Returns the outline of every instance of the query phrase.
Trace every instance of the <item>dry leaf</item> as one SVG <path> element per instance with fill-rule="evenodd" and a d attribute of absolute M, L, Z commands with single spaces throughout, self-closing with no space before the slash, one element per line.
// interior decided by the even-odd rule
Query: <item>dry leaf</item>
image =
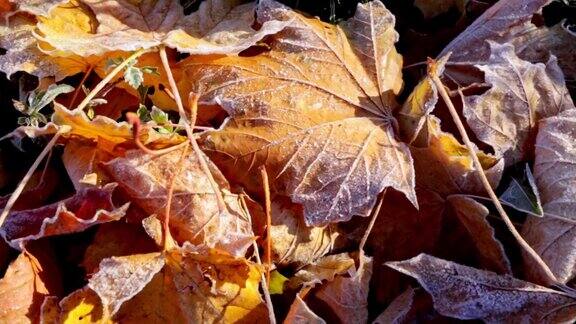
<path fill-rule="evenodd" d="M 571 109 L 557 116 L 545 119 L 541 121 L 536 143 L 536 155 L 534 167 L 534 177 L 542 200 L 544 219 L 529 218 L 523 228 L 522 234 L 548 264 L 553 272 L 561 282 L 566 282 L 576 275 L 576 253 L 574 253 L 576 245 L 576 211 L 576 201 L 574 189 L 576 184 L 576 109 Z M 526 268 L 529 275 L 534 281 L 540 276 L 529 263 Z M 552 218 L 550 214 L 566 218 L 566 220 Z"/>
<path fill-rule="evenodd" d="M 113 323 L 109 319 L 104 316 L 104 310 L 98 295 L 92 290 L 87 287 L 75 291 L 61 300 L 58 306 L 57 313 L 58 323 L 78 323 L 87 324 L 91 323 L 106 324 Z M 52 313 L 56 311 L 47 309 L 45 311 Z"/>
<path fill-rule="evenodd" d="M 112 203 L 112 193 L 117 185 L 112 183 L 106 185 L 102 188 L 90 188 L 82 190 L 72 197 L 58 202 L 35 209 L 16 211 L 11 212 L 0 230 L 2 236 L 12 247 L 20 249 L 29 241 L 45 237 L 80 232 L 96 224 L 118 220 L 124 216 L 128 207 L 128 203 L 118 208 Z"/>
<path fill-rule="evenodd" d="M 516 322 L 556 323 L 560 321 L 573 321 L 576 317 L 576 308 L 574 304 L 574 299 L 562 292 L 550 289 L 517 279 L 510 276 L 503 276 L 490 272 L 476 269 L 436 258 L 425 254 L 422 254 L 409 260 L 396 262 L 388 262 L 387 265 L 403 273 L 413 277 L 432 295 L 435 309 L 443 315 L 465 320 L 480 319 L 489 323 Z"/>
<path fill-rule="evenodd" d="M 333 280 L 323 284 L 315 294 L 316 297 L 326 303 L 337 316 L 342 323 L 366 323 L 368 320 L 368 295 L 369 285 L 372 274 L 372 258 L 365 256 L 360 261 L 363 266 L 360 268 L 350 267 L 347 272 L 348 276 L 337 275 Z"/>
<path fill-rule="evenodd" d="M 39 320 L 40 310 L 43 301 L 46 296 L 50 294 L 45 281 L 39 274 L 43 269 L 36 258 L 27 252 L 23 252 L 11 263 L 3 277 L 0 281 L 0 322 L 5 323 L 34 323 Z"/>
<path fill-rule="evenodd" d="M 27 12 L 39 16 L 37 15 L 47 16 L 53 8 L 68 0 L 9 0 L 17 6 L 17 10 Z"/>
<path fill-rule="evenodd" d="M 102 260 L 99 266 L 99 271 L 92 276 L 89 281 L 88 287 L 97 293 L 104 307 L 105 312 L 108 316 L 112 316 L 117 313 L 123 303 L 129 300 L 141 291 L 164 266 L 166 261 L 164 256 L 160 253 L 150 253 L 148 254 L 133 255 L 118 257 L 113 257 Z"/>
<path fill-rule="evenodd" d="M 283 323 L 286 324 L 325 324 L 326 322 L 312 311 L 306 304 L 298 294 L 296 294 L 296 297 L 289 310 Z"/>
<path fill-rule="evenodd" d="M 414 289 L 410 287 L 396 298 L 390 304 L 371 324 L 398 324 L 406 322 L 406 317 L 412 306 L 414 301 L 414 296 L 415 292 Z"/>
<path fill-rule="evenodd" d="M 108 161 L 114 157 L 103 150 L 99 149 L 98 145 L 93 145 L 82 141 L 72 140 L 65 146 L 62 160 L 68 174 L 76 190 L 80 190 L 89 185 L 93 186 L 100 185 L 106 182 L 106 176 L 99 166 L 99 163 Z M 91 174 L 96 175 L 96 181 L 93 183 L 87 184 L 85 180 Z"/>
<path fill-rule="evenodd" d="M 195 244 L 206 244 L 211 247 L 217 247 L 238 256 L 243 256 L 248 248 L 252 243 L 254 236 L 250 223 L 250 217 L 244 209 L 240 200 L 240 196 L 230 193 L 228 183 L 216 167 L 210 164 L 211 172 L 217 183 L 226 204 L 227 210 L 219 210 L 218 199 L 207 176 L 202 170 L 196 154 L 186 147 L 161 156 L 152 156 L 139 151 L 128 152 L 125 158 L 118 158 L 111 161 L 104 166 L 112 178 L 118 181 L 120 185 L 128 194 L 133 202 L 150 214 L 164 215 L 169 183 L 178 169 L 178 163 L 183 149 L 187 150 L 180 173 L 176 177 L 174 192 L 171 209 L 170 226 L 173 237 L 180 242 L 189 241 Z"/>
<path fill-rule="evenodd" d="M 484 94 L 465 97 L 464 115 L 470 127 L 479 139 L 493 147 L 497 156 L 503 156 L 508 166 L 531 156 L 538 120 L 556 115 L 563 111 L 574 107 L 564 83 L 564 79 L 554 57 L 545 65 L 541 63 L 533 64 L 519 59 L 515 54 L 512 46 L 490 42 L 491 52 L 488 64 L 476 66 L 485 73 L 485 79 L 492 87 Z"/>
<path fill-rule="evenodd" d="M 135 2 L 126 0 L 85 0 L 82 4 L 95 15 L 95 22 L 91 30 L 73 27 L 78 15 L 60 16 L 53 14 L 46 19 L 42 19 L 38 25 L 39 39 L 48 43 L 58 50 L 73 53 L 81 56 L 100 55 L 113 50 L 132 51 L 143 48 L 151 48 L 164 44 L 176 48 L 180 51 L 193 54 L 220 54 L 237 53 L 251 46 L 267 35 L 275 33 L 284 28 L 281 22 L 271 22 L 262 26 L 258 31 L 251 28 L 254 18 L 254 4 L 237 6 L 241 2 L 237 0 L 211 0 L 203 2 L 197 12 L 185 16 L 179 2 L 168 0 L 147 0 Z"/>
<path fill-rule="evenodd" d="M 453 209 L 455 214 L 466 229 L 475 245 L 482 264 L 487 269 L 502 274 L 512 274 L 511 266 L 501 243 L 495 236 L 494 230 L 488 222 L 486 218 L 490 211 L 484 206 L 471 198 L 461 195 L 452 195 L 447 198 Z"/>
<path fill-rule="evenodd" d="M 354 267 L 354 260 L 350 257 L 348 253 L 342 253 L 338 254 L 323 257 L 300 270 L 289 281 L 289 286 L 295 288 L 301 285 L 309 286 L 313 286 L 320 284 L 324 281 L 333 281 L 337 275 L 344 274 L 350 269 Z"/>
<path fill-rule="evenodd" d="M 253 192 L 260 192 L 261 186 L 256 175 L 259 166 L 265 165 L 276 192 L 290 197 L 294 202 L 303 204 L 306 224 L 317 226 L 350 219 L 354 215 L 367 216 L 379 192 L 390 186 L 405 193 L 416 204 L 410 153 L 404 144 L 396 141 L 392 128 L 393 94 L 399 92 L 401 85 L 400 70 L 401 58 L 392 46 L 398 37 L 393 29 L 394 18 L 379 1 L 359 5 L 355 16 L 341 26 L 328 25 L 317 20 L 304 17 L 273 1 L 261 1 L 257 16 L 264 23 L 271 20 L 291 20 L 290 24 L 271 41 L 270 51 L 254 57 L 207 58 L 191 57 L 183 61 L 181 67 L 185 76 L 180 86 L 203 94 L 201 101 L 205 103 L 219 103 L 231 116 L 220 130 L 207 133 L 204 139 L 204 149 L 230 178 L 240 182 Z M 368 26 L 362 21 L 371 21 Z"/>
<path fill-rule="evenodd" d="M 313 262 L 331 251 L 335 240 L 338 234 L 331 226 L 321 227 L 307 227 L 304 222 L 302 208 L 281 197 L 279 197 L 272 201 L 272 209 L 271 214 L 272 226 L 270 230 L 271 235 L 272 253 L 274 263 L 279 266 L 292 264 L 301 265 L 309 264 Z"/>

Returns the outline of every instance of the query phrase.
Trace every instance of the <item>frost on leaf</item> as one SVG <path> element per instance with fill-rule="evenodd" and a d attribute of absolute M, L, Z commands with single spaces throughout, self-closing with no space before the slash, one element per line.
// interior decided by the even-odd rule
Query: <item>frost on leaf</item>
<path fill-rule="evenodd" d="M 104 166 L 112 178 L 118 181 L 120 186 L 130 196 L 132 201 L 149 214 L 155 214 L 162 218 L 165 213 L 168 187 L 171 180 L 178 169 L 178 163 L 183 149 L 187 149 L 182 168 L 176 178 L 174 193 L 171 206 L 170 225 L 173 237 L 180 242 L 189 241 L 195 244 L 206 244 L 211 247 L 217 247 L 238 256 L 243 255 L 254 239 L 249 217 L 241 203 L 239 195 L 232 194 L 227 181 L 214 165 L 210 164 L 210 170 L 218 185 L 226 205 L 226 210 L 219 210 L 218 199 L 207 176 L 202 170 L 198 157 L 191 149 L 184 148 L 161 156 L 153 156 L 137 151 L 130 151 L 125 158 L 118 158 L 111 161 Z"/>
<path fill-rule="evenodd" d="M 118 0 L 87 0 L 82 2 L 95 16 L 93 30 L 80 30 L 76 28 L 62 28 L 62 26 L 72 20 L 61 20 L 57 15 L 52 15 L 38 24 L 39 38 L 59 50 L 83 56 L 100 55 L 113 50 L 130 51 L 164 45 L 177 48 L 179 51 L 194 54 L 224 54 L 237 53 L 251 46 L 264 37 L 282 29 L 284 25 L 274 22 L 264 24 L 258 31 L 250 28 L 254 20 L 254 4 L 238 6 L 241 1 L 235 0 L 211 0 L 201 3 L 199 10 L 189 15 L 184 15 L 183 9 L 178 1 L 166 0 L 146 0 L 140 1 Z"/>
<path fill-rule="evenodd" d="M 80 232 L 92 226 L 102 223 L 118 220 L 124 216 L 129 204 L 119 207 L 115 207 L 112 201 L 112 194 L 117 184 L 110 183 L 101 188 L 88 188 L 80 191 L 70 198 L 35 209 L 16 211 L 11 212 L 0 230 L 3 237 L 15 248 L 22 248 L 26 242 L 44 237 Z"/>
<path fill-rule="evenodd" d="M 575 107 L 564 84 L 564 78 L 553 56 L 546 64 L 539 63 L 533 64 L 519 59 L 514 52 L 514 48 L 510 45 L 503 45 L 490 42 L 491 52 L 489 61 L 483 65 L 476 66 L 485 73 L 485 80 L 492 86 L 485 94 L 465 97 L 465 106 L 463 112 L 470 127 L 479 139 L 493 147 L 497 156 L 504 156 L 507 166 L 531 156 L 538 121 L 544 118 L 554 116 L 565 110 Z"/>
<path fill-rule="evenodd" d="M 413 288 L 409 287 L 407 290 L 395 298 L 385 310 L 374 320 L 373 324 L 385 324 L 389 323 L 394 324 L 405 323 L 407 319 L 407 315 L 414 303 L 415 291 Z"/>
<path fill-rule="evenodd" d="M 285 318 L 284 323 L 289 324 L 298 324 L 302 323 L 313 324 L 325 324 L 326 322 L 312 311 L 306 304 L 304 300 L 297 294 Z"/>
<path fill-rule="evenodd" d="M 544 214 L 543 219 L 529 218 L 523 228 L 523 235 L 548 264 L 560 281 L 566 282 L 576 275 L 576 223 L 576 196 L 576 109 L 571 109 L 556 116 L 542 120 L 536 141 L 536 154 L 534 168 L 534 177 L 541 197 Z M 533 266 L 528 264 L 527 269 L 532 278 L 538 278 L 538 274 L 533 271 Z M 567 220 L 558 219 L 558 216 Z"/>
<path fill-rule="evenodd" d="M 414 277 L 433 298 L 435 308 L 440 314 L 464 320 L 480 319 L 489 323 L 516 322 L 556 323 L 560 321 L 573 321 L 576 317 L 575 299 L 568 296 L 564 293 L 514 278 L 507 275 L 500 275 L 490 272 L 476 269 L 433 257 L 426 254 L 422 254 L 409 260 L 387 263 L 388 266 L 410 276 Z"/>
<path fill-rule="evenodd" d="M 204 149 L 229 178 L 241 183 L 253 192 L 261 192 L 258 167 L 265 165 L 272 181 L 271 186 L 276 192 L 290 197 L 292 201 L 303 205 L 307 225 L 318 226 L 349 219 L 354 215 L 367 216 L 375 202 L 375 196 L 388 186 L 405 193 L 415 205 L 413 161 L 406 145 L 396 140 L 391 113 L 394 106 L 394 96 L 401 88 L 400 58 L 393 46 L 397 36 L 393 29 L 394 18 L 379 1 L 358 5 L 355 17 L 340 26 L 334 26 L 300 15 L 273 1 L 261 1 L 258 10 L 259 20 L 264 23 L 271 20 L 289 20 L 290 24 L 270 41 L 270 51 L 257 56 L 219 58 L 191 57 L 183 61 L 180 66 L 184 74 L 180 85 L 181 89 L 202 94 L 201 103 L 217 103 L 229 113 L 230 117 L 219 130 L 208 133 L 203 139 Z M 361 23 L 367 17 L 371 17 L 368 25 Z"/>

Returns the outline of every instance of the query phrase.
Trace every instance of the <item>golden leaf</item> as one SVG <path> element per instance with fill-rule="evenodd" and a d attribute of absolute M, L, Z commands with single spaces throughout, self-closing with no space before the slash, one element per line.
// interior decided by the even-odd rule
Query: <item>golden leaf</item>
<path fill-rule="evenodd" d="M 401 58 L 394 48 L 397 35 L 393 28 L 394 18 L 381 2 L 376 1 L 358 6 L 356 16 L 341 26 L 334 26 L 300 15 L 273 1 L 260 1 L 258 12 L 260 21 L 287 20 L 291 23 L 271 41 L 269 52 L 253 57 L 190 57 L 182 62 L 181 90 L 202 93 L 201 102 L 220 104 L 231 116 L 220 130 L 207 133 L 204 137 L 204 149 L 230 178 L 240 182 L 251 191 L 258 192 L 262 189 L 256 173 L 259 166 L 265 165 L 273 181 L 272 186 L 275 191 L 303 205 L 307 225 L 324 225 L 331 222 L 348 220 L 354 215 L 366 216 L 374 204 L 376 195 L 386 187 L 392 187 L 403 192 L 416 204 L 411 156 L 406 146 L 395 139 L 391 114 L 394 103 L 393 94 L 399 91 L 402 83 L 400 74 Z"/>

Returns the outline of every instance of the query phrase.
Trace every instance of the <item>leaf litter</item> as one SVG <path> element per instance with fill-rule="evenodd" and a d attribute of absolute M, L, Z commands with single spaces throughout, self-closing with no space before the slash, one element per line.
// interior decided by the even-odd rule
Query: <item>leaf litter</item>
<path fill-rule="evenodd" d="M 191 6 L 189 1 L 146 0 L 52 1 L 0 0 L 0 69 L 10 90 L 0 98 L 11 121 L 4 123 L 0 151 L 1 201 L 0 234 L 5 241 L 0 254 L 0 321 L 24 323 L 260 322 L 311 323 L 396 323 L 477 319 L 487 322 L 570 322 L 576 319 L 576 199 L 576 112 L 573 95 L 575 38 L 571 19 L 549 21 L 548 7 L 574 4 L 535 0 L 476 3 L 457 1 L 390 4 L 375 0 L 359 3 L 349 15 L 328 23 L 278 1 L 206 0 Z M 410 25 L 418 20 L 441 45 L 435 52 L 403 39 L 414 39 Z M 427 71 L 418 69 L 423 63 L 404 65 L 403 52 L 426 61 Z M 449 40 L 434 33 L 440 28 L 459 30 Z"/>

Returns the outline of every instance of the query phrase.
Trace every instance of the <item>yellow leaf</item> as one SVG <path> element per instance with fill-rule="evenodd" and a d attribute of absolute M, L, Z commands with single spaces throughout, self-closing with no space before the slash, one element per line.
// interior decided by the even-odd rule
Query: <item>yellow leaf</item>
<path fill-rule="evenodd" d="M 282 294 L 284 291 L 284 285 L 289 279 L 282 275 L 279 271 L 275 270 L 270 273 L 269 293 L 272 294 Z"/>
<path fill-rule="evenodd" d="M 272 181 L 271 185 L 279 194 L 291 197 L 292 201 L 303 204 L 306 224 L 317 226 L 350 219 L 354 215 L 367 216 L 375 202 L 375 198 L 385 187 L 392 187 L 404 193 L 416 204 L 414 189 L 414 174 L 407 146 L 397 141 L 393 129 L 394 94 L 400 90 L 402 82 L 400 70 L 402 59 L 393 47 L 397 37 L 393 27 L 394 17 L 379 1 L 359 5 L 355 16 L 341 26 L 334 26 L 300 15 L 273 1 L 260 1 L 258 12 L 262 22 L 278 20 L 289 21 L 289 25 L 270 41 L 271 51 L 252 57 L 190 57 L 182 62 L 181 90 L 203 93 L 201 102 L 220 104 L 231 116 L 219 131 L 208 132 L 203 138 L 203 148 L 228 177 L 237 181 L 253 192 L 261 192 L 258 167 L 265 165 Z"/>
<path fill-rule="evenodd" d="M 112 323 L 105 315 L 102 305 L 98 296 L 95 292 L 87 287 L 81 289 L 74 292 L 63 299 L 60 303 L 60 322 L 65 324 L 88 323 L 99 323 L 97 324 Z"/>

